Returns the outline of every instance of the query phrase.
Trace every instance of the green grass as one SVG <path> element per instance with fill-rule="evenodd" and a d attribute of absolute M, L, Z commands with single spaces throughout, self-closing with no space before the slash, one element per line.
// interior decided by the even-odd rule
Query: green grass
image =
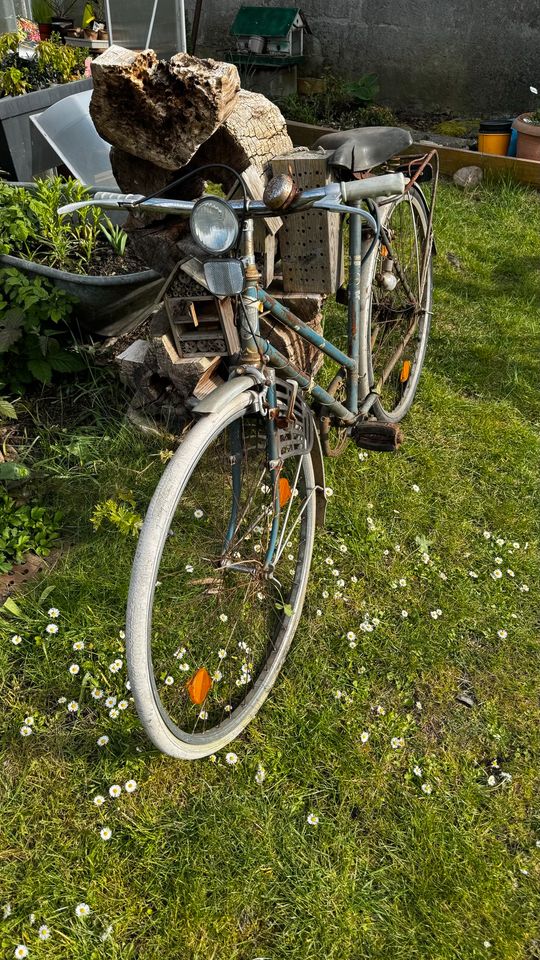
<path fill-rule="evenodd" d="M 474 960 L 481 957 L 527 960 L 540 957 L 540 736 L 538 614 L 540 203 L 538 194 L 507 185 L 488 185 L 469 195 L 443 184 L 437 218 L 438 251 L 434 325 L 417 403 L 404 425 L 407 440 L 399 455 L 361 457 L 352 445 L 341 460 L 326 464 L 332 490 L 326 529 L 319 535 L 305 617 L 279 682 L 261 713 L 234 747 L 240 762 L 176 762 L 150 749 L 130 705 L 116 720 L 81 687 L 85 667 L 119 698 L 124 692 L 125 668 L 111 676 L 107 667 L 120 653 L 127 580 L 134 542 L 104 527 L 95 533 L 88 521 L 96 502 L 132 489 L 141 511 L 162 468 L 159 443 L 134 437 L 113 415 L 108 386 L 41 405 L 36 455 L 51 500 L 63 506 L 71 549 L 53 573 L 18 600 L 21 615 L 3 623 L 0 669 L 3 708 L 0 903 L 11 903 L 11 914 L 0 925 L 0 945 L 6 958 L 25 942 L 32 957 L 53 960 L 255 960 Z M 132 777 L 139 784 L 136 793 L 109 800 L 108 787 Z M 338 599 L 327 556 L 334 558 L 346 583 Z M 50 605 L 60 608 L 58 635 L 45 634 Z M 34 715 L 34 733 L 25 739 L 18 733 L 26 715 Z M 62 696 L 80 701 L 77 716 L 56 702 Z M 76 919 L 75 906 L 83 901 L 92 907 L 88 919 Z M 366 613 L 380 622 L 371 633 L 359 629 Z M 44 922 L 52 929 L 48 942 L 38 941 L 37 927 Z M 254 779 L 259 762 L 267 773 L 262 787 Z M 99 792 L 108 798 L 100 810 L 91 801 Z M 71 679 L 67 667 L 77 660 L 81 674 Z M 461 692 L 473 697 L 471 708 L 455 699 Z M 98 830 L 110 826 L 113 838 L 102 842 Z M 315 828 L 305 820 L 311 811 L 321 818 Z M 352 629 L 358 636 L 353 650 L 345 636 Z M 71 650 L 75 641 L 85 640 L 84 653 Z M 104 748 L 95 743 L 104 732 L 111 738 Z"/>

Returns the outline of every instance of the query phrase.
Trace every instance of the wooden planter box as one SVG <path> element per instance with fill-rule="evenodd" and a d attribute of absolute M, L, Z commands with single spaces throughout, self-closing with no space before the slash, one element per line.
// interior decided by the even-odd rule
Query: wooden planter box
<path fill-rule="evenodd" d="M 34 169 L 32 154 L 30 115 L 41 113 L 54 103 L 71 95 L 90 89 L 92 85 L 92 78 L 84 78 L 65 84 L 53 85 L 47 88 L 18 96 L 0 98 L 0 171 L 11 180 L 30 181 L 34 175 L 42 171 Z"/>

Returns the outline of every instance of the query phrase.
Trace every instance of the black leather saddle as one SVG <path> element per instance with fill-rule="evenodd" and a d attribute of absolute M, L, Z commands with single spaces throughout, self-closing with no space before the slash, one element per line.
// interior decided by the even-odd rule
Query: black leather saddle
<path fill-rule="evenodd" d="M 312 149 L 322 148 L 333 152 L 328 161 L 330 166 L 345 169 L 351 173 L 361 173 L 378 166 L 411 145 L 413 141 L 410 133 L 404 129 L 391 127 L 366 127 L 326 134 L 319 138 L 313 145 Z"/>

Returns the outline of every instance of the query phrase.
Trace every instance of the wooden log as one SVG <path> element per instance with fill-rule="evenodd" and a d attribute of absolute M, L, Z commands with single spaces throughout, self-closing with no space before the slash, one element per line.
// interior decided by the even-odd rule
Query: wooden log
<path fill-rule="evenodd" d="M 265 337 L 295 366 L 309 375 L 314 377 L 322 365 L 324 358 L 321 352 L 300 337 L 293 331 L 281 324 L 273 317 L 262 314 L 261 319 L 261 334 Z M 293 294 L 284 294 L 277 289 L 271 289 L 270 293 L 274 296 L 279 298 L 282 304 L 299 318 L 317 332 L 322 334 L 322 311 L 323 297 L 318 295 Z"/>
<path fill-rule="evenodd" d="M 160 61 L 152 50 L 137 52 L 113 45 L 91 63 L 94 89 L 90 107 L 91 116 L 98 132 L 105 140 L 131 154 L 173 171 L 186 165 L 204 142 L 219 128 L 235 107 L 240 87 L 238 72 L 234 65 L 209 59 L 201 60 L 186 53 L 177 54 L 167 61 Z"/>

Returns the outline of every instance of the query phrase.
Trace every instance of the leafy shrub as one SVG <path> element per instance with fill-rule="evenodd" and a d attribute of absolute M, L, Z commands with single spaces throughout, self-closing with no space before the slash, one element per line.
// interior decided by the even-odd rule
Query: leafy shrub
<path fill-rule="evenodd" d="M 83 365 L 80 358 L 62 347 L 57 327 L 69 317 L 72 307 L 71 297 L 40 277 L 30 278 L 13 268 L 0 269 L 0 378 L 11 392 L 21 392 L 34 379 L 46 384 L 50 381 L 54 372 L 65 373 L 81 369 Z"/>
<path fill-rule="evenodd" d="M 58 208 L 66 204 L 87 200 L 91 194 L 79 181 L 56 177 L 37 181 L 34 191 L 20 187 L 14 187 L 8 183 L 0 183 L 0 254 L 10 254 L 71 272 L 86 274 L 100 243 L 104 240 L 109 243 L 117 255 L 124 255 L 127 234 L 120 228 L 114 226 L 99 207 L 87 207 L 79 211 L 76 217 L 58 215 Z"/>
<path fill-rule="evenodd" d="M 84 50 L 64 45 L 55 33 L 50 40 L 40 42 L 36 47 L 36 57 L 30 60 L 21 58 L 18 53 L 19 43 L 26 37 L 22 31 L 18 33 L 4 34 L 0 36 L 0 96 L 16 96 L 55 84 L 62 84 L 78 78 L 84 75 L 85 65 Z"/>
<path fill-rule="evenodd" d="M 325 77 L 326 87 L 325 92 L 308 96 L 293 95 L 280 101 L 279 105 L 286 118 L 293 121 L 326 126 L 335 126 L 344 129 L 355 127 L 379 125 L 393 125 L 396 121 L 394 114 L 387 108 L 372 103 L 378 92 L 377 77 L 373 74 L 367 74 L 354 81 L 346 81 L 328 72 Z"/>
<path fill-rule="evenodd" d="M 62 516 L 60 512 L 53 513 L 45 508 L 28 504 L 19 505 L 6 493 L 0 496 L 0 571 L 5 572 L 11 570 L 13 564 L 22 562 L 28 552 L 32 551 L 41 556 L 47 556 L 59 536 Z"/>
<path fill-rule="evenodd" d="M 97 504 L 91 517 L 90 521 L 96 531 L 101 527 L 102 523 L 106 522 L 117 529 L 122 536 L 138 536 L 142 523 L 142 517 L 134 509 L 135 501 L 130 494 L 119 495 L 118 500 L 110 499 Z"/>

